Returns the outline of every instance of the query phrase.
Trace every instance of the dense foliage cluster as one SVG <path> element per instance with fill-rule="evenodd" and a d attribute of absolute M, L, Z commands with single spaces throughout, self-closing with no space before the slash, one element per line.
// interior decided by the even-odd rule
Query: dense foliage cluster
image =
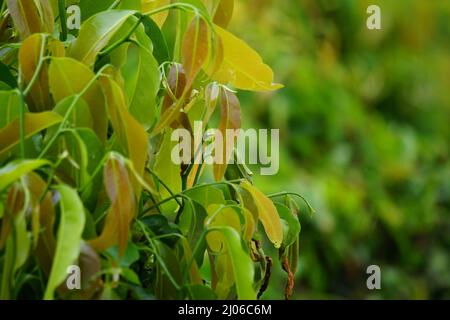
<path fill-rule="evenodd" d="M 176 164 L 170 159 L 175 142 L 170 135 L 177 127 L 191 131 L 195 120 L 204 121 L 204 131 L 211 127 L 238 129 L 241 125 L 241 109 L 235 90 L 272 91 L 282 87 L 273 82 L 273 72 L 250 46 L 226 30 L 233 11 L 234 0 L 106 0 L 100 1 L 0 0 L 0 266 L 0 298 L 60 299 L 148 299 L 152 298 L 167 299 L 253 299 L 262 295 L 269 282 L 273 260 L 279 260 L 287 277 L 283 291 L 286 298 L 292 294 L 299 249 L 298 196 L 291 193 L 263 194 L 252 182 L 251 171 L 243 164 Z M 77 5 L 81 14 L 81 29 L 68 28 L 67 7 Z M 205 139 L 192 153 L 201 155 L 211 142 Z M 81 274 L 80 288 L 69 275 L 76 274 L 78 265 Z M 266 247 L 277 248 L 272 257 L 263 253 Z M 227 140 L 226 145 L 233 145 L 235 140 Z"/>

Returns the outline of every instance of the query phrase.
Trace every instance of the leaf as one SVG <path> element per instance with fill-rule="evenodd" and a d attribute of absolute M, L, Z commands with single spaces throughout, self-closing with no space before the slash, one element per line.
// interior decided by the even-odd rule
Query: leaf
<path fill-rule="evenodd" d="M 254 270 L 253 264 L 249 256 L 242 248 L 239 234 L 232 227 L 215 227 L 209 230 L 212 231 L 219 231 L 223 233 L 231 262 L 236 288 L 238 299 L 245 300 L 252 300 L 256 298 L 256 294 L 253 288 Z"/>
<path fill-rule="evenodd" d="M 94 121 L 93 121 L 89 107 L 86 103 L 83 98 L 78 98 L 78 100 L 76 96 L 69 96 L 58 103 L 53 110 L 56 113 L 64 117 L 67 113 L 70 107 L 75 101 L 75 105 L 74 105 L 68 118 L 68 123 L 77 128 L 83 128 L 81 127 L 89 128 L 93 128 Z"/>
<path fill-rule="evenodd" d="M 141 0 L 141 4 L 142 12 L 145 13 L 162 7 L 170 4 L 172 0 Z M 160 28 L 162 27 L 167 18 L 169 11 L 167 10 L 156 14 L 153 14 L 151 17 Z"/>
<path fill-rule="evenodd" d="M 286 206 L 279 203 L 275 203 L 275 206 L 280 217 L 281 217 L 284 229 L 283 241 L 282 246 L 283 248 L 287 248 L 293 244 L 298 238 L 300 231 L 300 223 L 297 217 L 293 215 L 291 211 Z"/>
<path fill-rule="evenodd" d="M 0 91 L 0 130 L 19 116 L 20 104 L 21 103 L 20 98 L 20 93 L 16 90 L 9 91 Z"/>
<path fill-rule="evenodd" d="M 87 66 L 76 60 L 71 58 L 61 57 L 63 58 L 52 58 L 49 68 L 49 79 L 50 89 L 54 98 L 57 103 L 68 97 L 79 93 L 93 80 L 95 75 Z M 102 142 L 106 139 L 107 127 L 107 114 L 106 114 L 104 98 L 99 84 L 97 82 L 90 84 L 90 87 L 82 97 L 88 105 L 93 122 L 93 128 Z"/>
<path fill-rule="evenodd" d="M 53 33 L 53 18 L 54 20 L 52 9 L 49 0 L 29 1 L 31 0 L 6 0 L 8 8 L 15 26 L 19 33 L 22 39 L 25 39 L 32 34 L 41 32 L 44 33 Z"/>
<path fill-rule="evenodd" d="M 208 215 L 205 220 L 205 223 L 212 227 L 219 226 L 224 226 L 231 227 L 239 233 L 241 228 L 240 220 L 238 215 L 234 209 L 225 207 L 219 204 L 212 204 L 207 207 L 207 211 Z M 224 249 L 225 244 L 224 235 L 220 232 L 213 231 L 208 233 L 206 237 L 209 248 L 215 253 L 220 252 Z"/>
<path fill-rule="evenodd" d="M 105 96 L 108 111 L 117 140 L 123 150 L 124 154 L 132 161 L 134 168 L 141 178 L 144 173 L 144 169 L 147 158 L 147 134 L 142 126 L 134 118 L 128 111 L 126 104 L 124 95 L 119 85 L 112 79 L 106 76 L 103 76 L 99 79 Z M 132 182 L 137 195 L 140 194 L 140 187 L 139 182 L 132 178 Z"/>
<path fill-rule="evenodd" d="M 230 21 L 233 14 L 234 6 L 234 0 L 219 0 L 219 2 L 216 10 L 214 15 L 213 22 L 217 25 L 223 28 L 227 27 Z"/>
<path fill-rule="evenodd" d="M 101 12 L 91 17 L 83 23 L 79 31 L 78 37 L 71 45 L 69 49 L 69 56 L 78 60 L 89 66 L 93 65 L 98 54 L 109 42 L 110 40 L 130 16 L 131 16 L 136 12 L 131 10 L 109 10 L 107 11 Z"/>
<path fill-rule="evenodd" d="M 11 88 L 16 88 L 17 86 L 17 82 L 16 78 L 12 75 L 10 70 L 7 65 L 0 61 L 0 81 L 4 82 L 6 84 Z"/>
<path fill-rule="evenodd" d="M 4 189 L 24 175 L 41 167 L 50 164 L 47 160 L 39 160 L 16 160 L 9 163 L 7 165 L 0 169 L 0 192 L 4 190 Z"/>
<path fill-rule="evenodd" d="M 257 210 L 258 214 L 258 218 L 261 222 L 269 239 L 274 245 L 277 249 L 280 247 L 283 241 L 283 229 L 280 218 L 276 209 L 276 208 L 271 200 L 256 188 L 246 181 L 243 181 L 240 186 L 245 190 L 251 195 Z"/>
<path fill-rule="evenodd" d="M 159 68 L 155 59 L 150 51 L 143 47 L 136 46 L 135 44 L 131 44 L 128 49 L 126 63 L 121 69 L 124 80 L 126 94 L 128 102 L 130 113 L 142 124 L 145 129 L 149 129 L 156 118 L 156 99 L 159 88 L 160 79 Z"/>
<path fill-rule="evenodd" d="M 57 233 L 57 241 L 53 263 L 44 296 L 44 300 L 53 300 L 54 290 L 63 282 L 67 275 L 67 268 L 72 265 L 79 255 L 82 242 L 81 236 L 84 228 L 85 220 L 83 204 L 79 198 L 77 192 L 73 189 L 65 185 L 60 184 L 56 189 L 60 195 L 61 207 L 61 216 Z"/>
<path fill-rule="evenodd" d="M 111 202 L 102 232 L 98 238 L 89 241 L 89 244 L 98 251 L 103 251 L 118 243 L 120 256 L 123 256 L 127 247 L 130 224 L 135 215 L 136 207 L 136 202 L 130 178 L 126 166 L 118 159 L 111 157 L 106 163 L 104 169 L 104 183 L 107 194 Z"/>
<path fill-rule="evenodd" d="M 262 59 L 257 52 L 252 49 L 243 41 L 224 29 L 216 25 L 215 30 L 216 34 L 221 38 L 224 50 L 223 55 L 223 60 L 221 65 L 216 72 L 213 73 L 209 70 L 204 70 L 215 80 L 226 85 L 231 85 L 238 89 L 254 91 L 272 91 L 283 87 L 282 85 L 273 83 L 273 72 L 270 67 L 263 63 Z"/>
<path fill-rule="evenodd" d="M 42 58 L 41 54 L 46 46 L 46 37 L 42 34 L 35 34 L 24 40 L 20 48 L 18 56 L 20 71 L 23 77 L 24 86 L 25 85 L 29 84 L 33 77 Z M 51 109 L 52 103 L 49 92 L 48 75 L 48 69 L 46 64 L 44 63 L 36 80 L 30 90 L 27 100 L 30 111 L 37 112 Z"/>
<path fill-rule="evenodd" d="M 47 112 L 37 113 L 25 113 L 25 137 L 28 138 L 43 130 L 48 128 L 62 121 L 62 117 L 54 112 L 48 111 Z M 19 124 L 19 120 L 17 117 L 16 119 L 0 130 L 0 156 L 15 146 L 20 142 Z"/>
<path fill-rule="evenodd" d="M 147 16 L 143 16 L 142 21 L 143 27 L 144 25 L 146 35 L 150 38 L 153 44 L 153 54 L 157 60 L 159 65 L 160 65 L 167 61 L 170 61 L 170 55 L 167 43 L 165 38 L 161 30 L 157 24 L 152 19 Z"/>
<path fill-rule="evenodd" d="M 187 82 L 186 87 L 187 89 L 191 88 L 192 84 L 208 57 L 209 48 L 208 27 L 203 18 L 196 16 L 191 23 L 186 32 L 183 40 L 182 49 L 182 63 L 186 72 Z"/>
<path fill-rule="evenodd" d="M 228 129 L 237 130 L 241 128 L 241 110 L 239 101 L 235 94 L 225 89 L 221 93 L 221 118 L 219 128 L 222 138 L 222 145 L 216 145 L 215 152 L 222 152 L 218 158 L 216 154 L 217 161 L 214 162 L 213 168 L 215 180 L 220 181 L 224 175 L 230 159 L 233 153 L 235 142 L 238 136 L 234 135 L 230 136 L 227 132 Z"/>

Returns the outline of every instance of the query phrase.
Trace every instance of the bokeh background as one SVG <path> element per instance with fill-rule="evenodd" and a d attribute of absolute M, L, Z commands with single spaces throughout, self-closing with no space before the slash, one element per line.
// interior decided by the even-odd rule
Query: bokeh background
<path fill-rule="evenodd" d="M 446 0 L 239 0 L 230 28 L 257 50 L 274 70 L 277 82 L 283 83 L 286 88 L 271 94 L 240 93 L 246 127 L 281 128 L 281 165 L 279 175 L 272 177 L 256 176 L 256 184 L 267 193 L 287 190 L 299 192 L 309 200 L 317 212 L 311 217 L 304 208 L 301 218 L 302 225 L 299 269 L 296 275 L 296 290 L 293 298 L 338 298 L 435 299 L 450 298 L 450 66 L 450 1 Z M 274 267 L 275 274 L 263 298 L 283 299 L 285 273 Z M 380 5 L 382 13 L 382 31 L 371 31 L 366 28 L 367 8 L 371 4 Z M 369 291 L 366 286 L 366 267 L 373 264 L 380 265 L 382 275 L 381 290 Z"/>

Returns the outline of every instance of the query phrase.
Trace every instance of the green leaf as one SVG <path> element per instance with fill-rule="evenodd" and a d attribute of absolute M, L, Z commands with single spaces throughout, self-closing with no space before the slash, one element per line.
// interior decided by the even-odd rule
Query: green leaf
<path fill-rule="evenodd" d="M 128 49 L 126 62 L 121 71 L 124 79 L 125 90 L 128 102 L 130 113 L 143 125 L 145 129 L 149 129 L 154 121 L 156 116 L 156 99 L 159 89 L 160 77 L 158 65 L 155 59 L 150 51 L 143 47 L 131 44 Z"/>
<path fill-rule="evenodd" d="M 74 263 L 79 255 L 82 242 L 81 236 L 83 231 L 85 220 L 83 204 L 79 198 L 77 192 L 71 188 L 65 185 L 59 185 L 56 189 L 60 195 L 61 207 L 61 216 L 57 234 L 57 243 L 52 267 L 43 299 L 49 300 L 53 299 L 55 289 L 63 282 L 67 275 L 67 268 Z"/>
<path fill-rule="evenodd" d="M 63 117 L 67 114 L 69 108 L 76 98 L 75 104 L 73 107 L 69 116 L 68 121 L 73 127 L 82 128 L 82 127 L 87 128 L 92 128 L 94 121 L 93 121 L 89 107 L 84 100 L 85 99 L 79 98 L 77 100 L 76 96 L 70 96 L 60 101 L 55 107 L 53 111 Z"/>
<path fill-rule="evenodd" d="M 9 91 L 0 91 L 0 129 L 4 127 L 15 119 L 19 116 L 20 105 L 21 101 L 20 100 L 20 96 L 19 92 L 15 90 Z"/>
<path fill-rule="evenodd" d="M 25 138 L 28 138 L 36 134 L 41 131 L 61 122 L 63 117 L 53 112 L 47 111 L 49 112 L 35 113 L 25 113 Z M 0 155 L 5 153 L 15 146 L 19 144 L 20 140 L 19 120 L 17 117 L 16 119 L 0 130 Z"/>
<path fill-rule="evenodd" d="M 253 288 L 254 274 L 254 270 L 253 263 L 248 254 L 242 249 L 241 240 L 238 233 L 232 227 L 215 227 L 210 229 L 210 231 L 220 231 L 224 236 L 225 241 L 231 261 L 238 299 L 245 300 L 252 300 L 256 298 L 256 294 Z"/>
<path fill-rule="evenodd" d="M 0 81 L 4 82 L 5 83 L 11 88 L 16 88 L 17 86 L 17 82 L 16 78 L 12 75 L 10 70 L 7 65 L 6 65 L 2 62 L 0 62 Z"/>
<path fill-rule="evenodd" d="M 167 61 L 170 61 L 170 55 L 167 43 L 163 34 L 161 30 L 157 24 L 153 20 L 147 16 L 142 17 L 142 23 L 145 29 L 145 32 L 151 40 L 153 44 L 153 54 L 157 60 L 159 65 Z"/>
<path fill-rule="evenodd" d="M 109 42 L 114 35 L 121 27 L 129 17 L 133 15 L 136 11 L 128 10 L 111 10 L 107 11 L 101 12 L 91 17 L 83 23 L 79 31 L 78 37 L 71 45 L 69 49 L 69 56 L 78 60 L 89 66 L 93 65 L 98 54 Z"/>
<path fill-rule="evenodd" d="M 284 232 L 283 233 L 283 242 L 282 247 L 286 248 L 292 245 L 298 238 L 300 231 L 300 223 L 297 216 L 293 215 L 289 208 L 279 203 L 274 203 L 278 213 L 282 220 Z"/>
<path fill-rule="evenodd" d="M 0 169 L 0 192 L 4 190 L 4 189 L 24 175 L 41 167 L 50 164 L 47 160 L 17 160 L 7 164 L 7 165 Z"/>

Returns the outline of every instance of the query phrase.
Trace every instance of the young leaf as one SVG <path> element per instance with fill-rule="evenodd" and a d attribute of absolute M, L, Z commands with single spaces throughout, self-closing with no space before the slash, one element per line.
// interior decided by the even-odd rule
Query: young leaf
<path fill-rule="evenodd" d="M 141 8 L 143 13 L 146 13 L 151 11 L 165 6 L 170 4 L 172 0 L 141 0 Z M 167 10 L 153 15 L 151 17 L 160 28 L 162 27 L 167 18 L 169 11 Z"/>
<path fill-rule="evenodd" d="M 209 50 L 208 27 L 203 18 L 196 16 L 191 23 L 184 37 L 182 47 L 182 62 L 186 72 L 187 80 L 186 89 L 190 89 L 195 78 L 207 59 Z"/>
<path fill-rule="evenodd" d="M 208 223 L 210 227 L 221 226 L 227 226 L 232 228 L 238 232 L 240 232 L 241 226 L 239 217 L 235 210 L 231 208 L 223 207 L 223 205 L 217 204 L 212 204 L 207 207 L 207 211 L 208 215 L 205 220 L 205 223 Z M 221 232 L 213 231 L 208 233 L 206 237 L 208 245 L 211 250 L 216 253 L 220 252 L 224 249 L 225 245 L 224 236 Z"/>
<path fill-rule="evenodd" d="M 60 195 L 61 207 L 61 216 L 57 233 L 57 241 L 53 263 L 44 296 L 45 300 L 52 300 L 54 295 L 54 291 L 67 276 L 67 267 L 71 265 L 78 258 L 82 242 L 81 236 L 84 227 L 85 219 L 83 204 L 79 198 L 77 192 L 71 188 L 65 185 L 59 185 L 56 189 Z"/>
<path fill-rule="evenodd" d="M 248 254 L 246 254 L 241 245 L 241 240 L 238 233 L 232 227 L 214 227 L 209 230 L 219 231 L 222 232 L 231 261 L 238 299 L 251 300 L 256 299 L 256 294 L 253 288 L 254 269 L 253 264 Z"/>
<path fill-rule="evenodd" d="M 251 195 L 258 212 L 258 217 L 262 224 L 269 239 L 274 245 L 277 249 L 280 247 L 283 241 L 283 229 L 280 218 L 276 209 L 276 208 L 271 200 L 256 188 L 246 181 L 243 181 L 240 186 L 245 190 Z"/>
<path fill-rule="evenodd" d="M 151 52 L 144 47 L 131 44 L 128 49 L 126 62 L 122 69 L 122 75 L 124 79 L 125 90 L 131 114 L 143 125 L 145 129 L 149 129 L 156 117 L 156 99 L 159 89 L 160 77 L 158 65 Z"/>
<path fill-rule="evenodd" d="M 213 75 L 210 70 L 205 70 L 214 80 L 227 85 L 231 85 L 238 89 L 256 91 L 270 91 L 278 89 L 283 85 L 273 83 L 273 72 L 270 67 L 263 63 L 262 59 L 257 52 L 252 49 L 243 41 L 219 26 L 215 26 L 215 31 L 222 41 L 224 50 L 222 63 L 218 70 Z"/>
<path fill-rule="evenodd" d="M 224 176 L 228 163 L 233 152 L 235 141 L 237 137 L 233 134 L 231 137 L 227 132 L 228 129 L 237 130 L 241 128 L 241 110 L 239 101 L 235 94 L 225 89 L 221 93 L 221 117 L 219 129 L 222 135 L 222 139 L 223 145 L 216 148 L 215 152 L 221 152 L 218 163 L 215 162 L 213 167 L 215 180 L 220 181 Z"/>
<path fill-rule="evenodd" d="M 128 10 L 110 10 L 108 11 L 101 12 L 91 17 L 83 23 L 79 31 L 79 36 L 71 45 L 69 49 L 69 56 L 78 60 L 89 66 L 93 65 L 98 54 L 109 42 L 114 35 L 129 17 L 133 15 L 136 11 Z"/>
<path fill-rule="evenodd" d="M 25 114 L 25 137 L 28 138 L 43 130 L 48 128 L 62 121 L 62 117 L 54 112 L 48 111 L 49 112 L 35 113 L 29 113 Z M 0 155 L 5 153 L 15 146 L 19 144 L 20 140 L 19 125 L 19 120 L 17 117 L 16 119 L 0 130 Z"/>
<path fill-rule="evenodd" d="M 111 202 L 111 206 L 108 211 L 102 232 L 98 238 L 89 241 L 89 244 L 98 251 L 103 251 L 114 245 L 118 244 L 120 256 L 123 256 L 127 247 L 130 224 L 135 215 L 136 205 L 135 195 L 126 166 L 119 159 L 111 158 L 106 162 L 104 169 L 104 183 L 107 194 Z"/>
<path fill-rule="evenodd" d="M 25 39 L 32 34 L 41 32 L 44 33 L 52 33 L 53 31 L 54 20 L 53 13 L 49 0 L 32 1 L 28 0 L 6 0 L 8 8 L 16 28 L 17 28 L 22 39 Z"/>
<path fill-rule="evenodd" d="M 297 216 L 294 216 L 290 210 L 286 206 L 279 203 L 275 203 L 275 206 L 280 217 L 281 217 L 284 231 L 282 247 L 287 248 L 293 244 L 298 238 L 300 231 L 300 224 Z"/>
<path fill-rule="evenodd" d="M 147 135 L 143 127 L 134 118 L 129 112 L 126 104 L 123 92 L 119 85 L 114 80 L 107 76 L 103 76 L 99 78 L 106 100 L 108 111 L 117 140 L 123 151 L 133 163 L 136 172 L 142 177 L 144 173 L 144 169 L 147 158 Z M 140 194 L 141 187 L 136 179 L 132 178 L 134 188 L 136 194 Z"/>
<path fill-rule="evenodd" d="M 20 72 L 21 72 L 23 79 L 23 85 L 26 86 L 31 82 L 40 62 L 43 58 L 41 54 L 46 45 L 46 37 L 42 34 L 33 34 L 24 41 L 20 47 L 18 56 Z M 49 92 L 48 73 L 48 66 L 44 63 L 36 80 L 32 86 L 27 99 L 30 111 L 37 112 L 51 109 L 52 103 Z"/>

